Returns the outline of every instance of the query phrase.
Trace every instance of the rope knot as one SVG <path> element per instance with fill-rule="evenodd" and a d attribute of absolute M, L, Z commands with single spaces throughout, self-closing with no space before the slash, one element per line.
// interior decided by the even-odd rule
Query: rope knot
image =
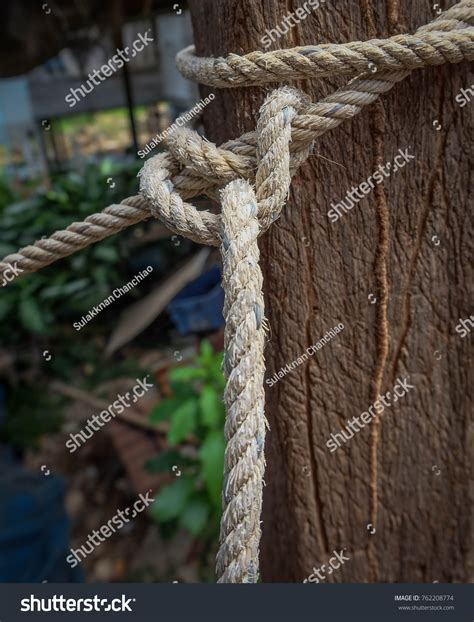
<path fill-rule="evenodd" d="M 291 156 L 290 151 L 292 123 L 298 114 L 307 104 L 307 97 L 295 89 L 283 87 L 270 93 L 261 107 L 256 129 L 256 158 L 237 154 L 225 148 L 220 148 L 188 129 L 177 129 L 169 140 L 169 153 L 157 155 L 146 161 L 140 173 L 140 192 L 149 201 L 151 213 L 175 232 L 199 242 L 219 245 L 221 240 L 222 219 L 220 215 L 203 212 L 184 202 L 171 180 L 172 170 L 179 171 L 181 175 L 190 174 L 201 179 L 205 186 L 214 181 L 217 190 L 236 178 L 256 182 L 256 212 L 259 224 L 259 234 L 265 231 L 279 216 L 288 195 L 292 174 L 309 153 L 309 145 L 304 145 Z M 212 223 L 212 232 L 203 231 L 203 218 Z"/>

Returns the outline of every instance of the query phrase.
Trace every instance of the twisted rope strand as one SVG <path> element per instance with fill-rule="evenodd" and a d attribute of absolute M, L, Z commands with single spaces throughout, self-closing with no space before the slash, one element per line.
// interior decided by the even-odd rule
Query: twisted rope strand
<path fill-rule="evenodd" d="M 265 52 L 255 51 L 245 55 L 230 54 L 225 58 L 209 58 L 195 57 L 195 46 L 189 46 L 177 54 L 176 61 L 179 71 L 188 79 L 211 86 L 222 88 L 232 88 L 281 82 L 286 83 L 301 79 L 318 78 L 330 75 L 352 75 L 367 71 L 369 63 L 373 63 L 377 70 L 391 71 L 412 70 L 426 66 L 460 62 L 472 45 L 472 34 L 456 31 L 457 27 L 463 29 L 472 17 L 472 0 L 466 0 L 446 11 L 429 26 L 420 28 L 415 35 L 397 35 L 385 40 L 376 39 L 364 42 L 356 42 L 302 46 L 289 49 Z"/>
<path fill-rule="evenodd" d="M 291 182 L 289 169 L 290 157 L 291 122 L 296 113 L 292 105 L 298 105 L 300 98 L 298 92 L 287 88 L 282 88 L 270 94 L 262 105 L 257 123 L 258 145 L 257 155 L 256 194 L 245 180 L 237 180 L 229 183 L 222 193 L 222 222 L 221 249 L 223 260 L 223 285 L 225 293 L 224 315 L 225 319 L 225 356 L 224 371 L 227 381 L 224 396 L 226 411 L 225 437 L 226 442 L 223 495 L 223 515 L 221 520 L 220 547 L 217 557 L 218 581 L 236 583 L 257 581 L 259 564 L 260 521 L 263 493 L 265 421 L 264 410 L 264 305 L 257 239 L 263 227 L 267 227 L 279 216 L 287 197 Z"/>
<path fill-rule="evenodd" d="M 217 557 L 218 583 L 256 582 L 258 574 L 259 544 L 261 535 L 260 520 L 263 493 L 265 420 L 264 413 L 264 344 L 262 275 L 259 264 L 257 198 L 247 181 L 237 180 L 230 183 L 222 193 L 222 231 L 223 285 L 225 292 L 224 314 L 225 318 L 225 351 L 224 372 L 227 380 L 224 396 L 226 410 L 225 437 L 226 441 L 223 494 L 223 513 L 221 521 L 220 548 Z"/>
<path fill-rule="evenodd" d="M 47 266 L 61 258 L 71 255 L 95 242 L 99 241 L 147 218 L 151 215 L 146 201 L 142 196 L 138 195 L 123 200 L 119 205 L 110 205 L 101 212 L 87 217 L 84 221 L 73 223 L 64 230 L 55 232 L 51 237 L 36 241 L 34 245 L 30 245 L 21 249 L 16 253 L 6 256 L 0 263 L 0 276 L 9 269 L 10 265 L 18 266 L 23 274 L 33 273 Z"/>

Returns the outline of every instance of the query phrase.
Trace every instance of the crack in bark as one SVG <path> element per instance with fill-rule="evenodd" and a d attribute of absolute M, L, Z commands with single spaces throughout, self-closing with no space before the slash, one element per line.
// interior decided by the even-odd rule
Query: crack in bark
<path fill-rule="evenodd" d="M 329 554 L 329 542 L 327 533 L 325 527 L 322 509 L 323 505 L 319 489 L 318 478 L 318 468 L 313 443 L 313 428 L 311 412 L 311 403 L 312 387 L 310 379 L 310 362 L 305 368 L 305 377 L 306 389 L 305 393 L 306 401 L 306 409 L 309 444 L 309 452 L 311 464 L 312 480 L 315 496 L 315 502 L 317 510 L 317 518 L 318 528 L 324 549 L 325 553 Z M 308 250 L 304 251 L 311 284 L 315 284 L 315 278 L 313 278 L 312 263 L 308 255 Z M 311 310 L 314 306 L 314 295 L 312 287 L 308 293 L 308 305 Z M 306 322 L 306 336 L 308 344 L 312 342 L 310 328 L 310 317 Z M 309 225 L 307 230 L 311 231 Z"/>
<path fill-rule="evenodd" d="M 376 322 L 377 356 L 372 385 L 372 403 L 381 391 L 384 370 L 389 350 L 389 333 L 387 315 L 389 287 L 387 277 L 387 260 L 389 245 L 389 218 L 388 207 L 383 186 L 379 185 L 375 188 L 376 208 L 376 216 L 378 227 L 378 238 L 374 270 L 377 290 L 380 303 L 377 309 Z M 378 449 L 381 422 L 380 414 L 376 414 L 372 424 L 370 439 L 370 522 L 375 529 L 378 521 Z M 377 102 L 374 117 L 374 130 L 375 162 L 376 166 L 383 164 L 384 124 L 384 110 L 382 102 Z M 379 568 L 374 549 L 374 540 L 370 539 L 368 549 L 368 557 L 373 576 L 373 581 L 377 581 Z M 369 29 L 375 37 L 376 31 L 373 7 L 364 0 L 363 5 L 367 18 Z"/>
<path fill-rule="evenodd" d="M 387 13 L 388 27 L 390 34 L 391 34 L 397 31 L 399 27 L 399 0 L 387 0 L 387 5 L 386 9 Z"/>
<path fill-rule="evenodd" d="M 383 377 L 389 352 L 390 335 L 388 321 L 388 310 L 389 288 L 387 269 L 387 263 L 390 241 L 390 229 L 389 210 L 384 187 L 380 185 L 375 188 L 376 208 L 376 216 L 378 228 L 378 238 L 375 258 L 374 272 L 378 301 L 376 320 L 376 332 L 377 354 L 371 390 L 371 402 L 375 402 L 382 390 Z M 375 529 L 378 523 L 378 449 L 380 438 L 381 414 L 377 414 L 374 418 L 371 429 L 370 444 L 370 521 Z M 377 102 L 377 108 L 374 112 L 374 130 L 375 168 L 383 164 L 383 152 L 385 128 L 385 116 L 382 102 Z M 375 582 L 378 577 L 378 563 L 376 559 L 373 545 L 374 541 L 372 538 L 369 542 L 368 554 Z"/>
<path fill-rule="evenodd" d="M 322 546 L 325 553 L 329 554 L 329 546 L 328 537 L 326 532 L 322 510 L 322 499 L 319 490 L 318 477 L 318 469 L 317 462 L 312 441 L 309 444 L 309 451 L 311 464 L 312 480 L 315 496 L 315 502 L 317 510 L 317 517 L 318 529 L 322 542 Z M 311 384 L 309 375 L 310 363 L 305 367 L 306 398 L 306 405 L 308 434 L 310 441 L 313 439 L 313 429 L 311 413 Z M 309 320 L 306 325 L 306 335 L 310 338 L 309 324 Z"/>
<path fill-rule="evenodd" d="M 403 306 L 403 317 L 405 325 L 403 329 L 394 354 L 392 369 L 392 384 L 394 383 L 397 369 L 403 346 L 407 337 L 411 324 L 411 314 L 412 284 L 419 255 L 423 241 L 425 231 L 430 210 L 433 200 L 435 182 L 440 170 L 439 167 L 445 148 L 447 140 L 447 133 L 443 132 L 439 139 L 439 146 L 436 158 L 436 162 L 428 181 L 428 186 L 424 208 L 421 212 L 417 224 L 417 231 L 418 233 L 409 263 L 408 279 L 405 288 L 406 295 Z M 440 90 L 440 106 L 438 112 L 438 119 L 442 119 L 442 112 L 444 104 L 444 100 L 445 80 L 443 75 Z"/>
<path fill-rule="evenodd" d="M 384 373 L 389 351 L 390 338 L 388 320 L 388 308 L 389 288 L 387 272 L 387 262 L 390 238 L 390 224 L 389 211 L 383 184 L 377 186 L 374 190 L 376 202 L 376 217 L 378 229 L 378 237 L 374 265 L 374 272 L 378 301 L 376 320 L 376 339 L 377 351 L 375 367 L 371 385 L 371 395 L 372 403 L 376 401 L 378 395 L 381 391 Z M 373 419 L 370 438 L 370 522 L 376 529 L 378 518 L 378 448 L 380 437 L 381 415 L 377 414 Z M 377 101 L 374 105 L 373 124 L 375 167 L 383 164 L 383 153 L 385 130 L 385 115 L 382 101 Z M 361 0 L 361 8 L 367 22 L 369 32 L 372 37 L 377 35 L 373 5 L 366 0 Z M 371 538 L 368 543 L 367 552 L 372 574 L 372 581 L 377 582 L 379 571 L 378 561 L 375 554 L 375 542 Z M 391 2 L 392 9 L 396 6 Z"/>

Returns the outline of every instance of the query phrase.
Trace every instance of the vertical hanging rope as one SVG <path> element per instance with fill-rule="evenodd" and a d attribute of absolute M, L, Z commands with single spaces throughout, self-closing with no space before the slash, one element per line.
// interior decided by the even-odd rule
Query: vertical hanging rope
<path fill-rule="evenodd" d="M 285 87 L 271 93 L 262 105 L 257 124 L 257 151 L 256 194 L 247 181 L 237 180 L 229 183 L 221 193 L 222 207 L 221 251 L 223 260 L 223 286 L 225 293 L 224 315 L 225 319 L 225 348 L 224 371 L 227 382 L 224 397 L 226 409 L 225 439 L 226 443 L 223 494 L 223 511 L 217 567 L 218 583 L 252 583 L 258 580 L 259 564 L 260 520 L 263 492 L 265 426 L 264 395 L 264 304 L 257 238 L 279 215 L 287 197 L 291 181 L 290 160 L 291 122 L 302 99 L 298 92 Z"/>
<path fill-rule="evenodd" d="M 222 193 L 222 233 L 223 285 L 225 293 L 224 315 L 226 319 L 224 371 L 227 381 L 224 397 L 226 408 L 225 439 L 226 443 L 223 494 L 223 515 L 221 521 L 220 548 L 217 558 L 218 582 L 231 583 L 255 582 L 258 574 L 259 545 L 261 532 L 260 523 L 263 490 L 265 425 L 263 384 L 265 370 L 263 353 L 265 340 L 263 324 L 264 304 L 262 289 L 262 275 L 259 264 L 257 202 L 255 194 L 249 184 L 242 180 L 236 180 L 228 185 Z"/>

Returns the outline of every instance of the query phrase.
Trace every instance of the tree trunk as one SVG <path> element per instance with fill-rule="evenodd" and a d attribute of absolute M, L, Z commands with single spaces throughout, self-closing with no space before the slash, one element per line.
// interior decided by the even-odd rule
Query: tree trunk
<path fill-rule="evenodd" d="M 265 284 L 266 312 L 271 328 L 266 352 L 267 378 L 298 357 L 340 321 L 346 328 L 313 356 L 267 390 L 266 412 L 270 425 L 266 447 L 267 462 L 261 558 L 262 578 L 265 582 L 300 582 L 342 548 L 350 559 L 324 580 L 331 582 L 464 582 L 472 580 L 470 527 L 471 509 L 469 482 L 469 406 L 473 403 L 468 361 L 469 340 L 456 333 L 455 326 L 472 312 L 468 286 L 473 281 L 467 256 L 473 228 L 468 213 L 470 180 L 469 159 L 470 102 L 461 107 L 454 98 L 473 83 L 467 63 L 417 70 L 376 103 L 316 141 L 313 154 L 293 179 L 289 201 L 281 217 L 260 240 Z M 437 16 L 429 2 L 328 0 L 273 44 L 272 50 L 310 44 L 382 38 L 401 32 L 411 33 Z M 217 56 L 263 49 L 260 37 L 303 3 L 295 0 L 190 0 L 198 55 Z M 259 107 L 270 87 L 220 90 L 204 115 L 208 138 L 218 144 L 254 128 Z M 416 156 L 336 222 L 329 221 L 327 211 L 383 164 L 393 161 L 400 148 Z M 331 454 L 326 444 L 330 435 L 341 429 L 406 376 L 414 388 Z M 295 84 L 316 102 L 348 80 L 342 78 L 304 81 Z M 202 88 L 202 96 L 214 89 Z"/>

